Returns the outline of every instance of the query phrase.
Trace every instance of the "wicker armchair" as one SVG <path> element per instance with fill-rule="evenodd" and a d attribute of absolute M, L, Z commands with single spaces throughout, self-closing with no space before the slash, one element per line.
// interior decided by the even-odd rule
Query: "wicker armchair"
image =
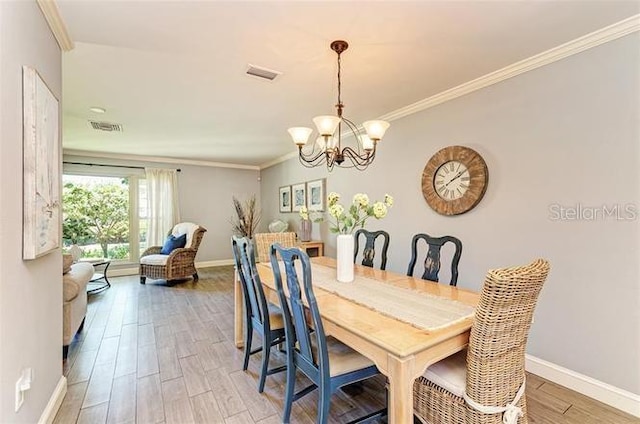
<path fill-rule="evenodd" d="M 201 241 L 204 234 L 207 230 L 200 226 L 190 223 L 179 223 L 168 234 L 178 235 L 187 234 L 187 243 L 184 248 L 178 248 L 174 250 L 168 255 L 159 254 L 163 246 L 156 246 L 150 247 L 143 252 L 140 259 L 140 283 L 145 284 L 147 277 L 153 279 L 164 279 L 168 281 L 193 276 L 194 281 L 198 281 L 198 276 L 194 261 Z"/>
<path fill-rule="evenodd" d="M 258 262 L 270 262 L 270 251 L 272 243 L 278 243 L 283 247 L 288 248 L 296 246 L 296 233 L 292 232 L 285 232 L 281 233 L 255 233 L 255 242 Z"/>
<path fill-rule="evenodd" d="M 492 270 L 487 274 L 473 322 L 468 349 L 432 365 L 414 384 L 414 413 L 422 422 L 432 424 L 503 424 L 503 415 L 507 423 L 528 424 L 524 391 L 525 371 L 525 347 L 537 299 L 550 269 L 548 261 L 539 259 L 525 266 Z M 480 412 L 478 408 L 495 407 L 500 411 Z"/>

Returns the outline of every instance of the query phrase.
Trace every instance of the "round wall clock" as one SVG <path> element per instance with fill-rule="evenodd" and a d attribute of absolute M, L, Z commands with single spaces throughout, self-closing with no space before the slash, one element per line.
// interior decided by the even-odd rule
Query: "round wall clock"
<path fill-rule="evenodd" d="M 462 146 L 450 146 L 442 149 L 432 156 L 427 163 L 422 174 L 422 191 L 426 201 L 432 209 L 443 215 L 457 215 L 467 212 L 477 205 L 482 198 L 486 190 L 488 181 L 488 169 L 483 158 L 475 150 Z"/>

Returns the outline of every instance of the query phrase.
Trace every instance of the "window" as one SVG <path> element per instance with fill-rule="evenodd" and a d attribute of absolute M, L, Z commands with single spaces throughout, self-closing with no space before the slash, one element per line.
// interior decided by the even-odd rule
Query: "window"
<path fill-rule="evenodd" d="M 78 245 L 84 258 L 109 258 L 115 261 L 130 262 L 137 262 L 146 245 L 146 187 L 143 172 L 132 175 L 123 174 L 121 169 L 109 168 L 97 172 L 92 168 L 82 165 L 79 169 L 65 169 L 63 176 L 63 243 L 66 248 L 74 244 Z"/>

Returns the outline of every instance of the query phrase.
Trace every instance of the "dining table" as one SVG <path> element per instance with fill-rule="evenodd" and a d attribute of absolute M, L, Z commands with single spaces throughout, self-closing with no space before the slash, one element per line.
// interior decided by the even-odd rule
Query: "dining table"
<path fill-rule="evenodd" d="M 473 315 L 445 322 L 436 329 L 428 330 L 404 319 L 399 319 L 391 315 L 312 283 L 326 334 L 334 337 L 371 360 L 388 379 L 388 422 L 394 424 L 413 424 L 413 381 L 423 374 L 428 366 L 465 348 L 468 343 Z M 475 308 L 480 295 L 474 291 L 355 264 L 355 279 L 370 280 L 408 291 L 413 297 L 422 296 Z M 279 304 L 273 273 L 269 263 L 258 263 L 257 268 L 269 303 Z M 240 282 L 235 278 L 235 317 L 234 326 L 236 347 L 243 346 L 243 303 Z M 312 281 L 314 270 L 318 272 L 336 268 L 336 260 L 329 257 L 311 257 Z"/>

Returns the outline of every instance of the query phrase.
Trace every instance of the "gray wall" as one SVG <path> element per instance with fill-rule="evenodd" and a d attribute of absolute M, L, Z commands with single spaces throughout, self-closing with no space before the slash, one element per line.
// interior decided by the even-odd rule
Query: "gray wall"
<path fill-rule="evenodd" d="M 182 220 L 197 223 L 207 229 L 198 252 L 196 261 L 205 261 L 231 259 L 230 243 L 231 231 L 230 219 L 233 215 L 232 197 L 235 196 L 240 199 L 245 199 L 254 194 L 260 201 L 260 192 L 259 171 L 249 170 L 163 163 L 156 163 L 99 158 L 92 158 L 64 155 L 64 161 L 115 165 L 140 166 L 175 169 L 180 167 L 181 171 L 178 175 L 178 187 Z"/>
<path fill-rule="evenodd" d="M 384 221 L 371 221 L 368 229 L 385 229 L 392 235 L 388 269 L 404 273 L 410 256 L 409 245 L 412 235 L 419 232 L 460 237 L 464 245 L 460 268 L 459 286 L 479 290 L 487 269 L 526 263 L 537 257 L 549 258 L 553 269 L 540 299 L 528 347 L 529 354 L 635 393 L 640 393 L 639 231 L 638 220 L 620 221 L 611 218 L 594 221 L 555 221 L 550 218 L 550 204 L 592 206 L 633 204 L 640 210 L 639 157 L 639 37 L 636 33 L 394 122 L 381 144 L 376 163 L 364 172 L 338 169 L 328 176 L 324 170 L 302 168 L 296 158 L 261 171 L 264 221 L 280 218 L 297 225 L 297 214 L 278 214 L 278 186 L 327 177 L 327 191 L 336 191 L 349 198 L 358 191 L 380 200 L 386 191 L 394 196 L 397 203 Z M 486 196 L 474 210 L 458 217 L 443 217 L 430 210 L 421 193 L 421 173 L 428 159 L 440 148 L 456 144 L 466 145 L 478 151 L 486 159 L 490 176 Z M 335 253 L 335 236 L 328 235 L 325 225 L 315 224 L 314 235 L 325 240 L 329 256 Z"/>
<path fill-rule="evenodd" d="M 35 1 L 22 2 L 0 2 L 0 182 L 0 277 L 0 423 L 32 423 L 37 422 L 62 375 L 62 267 L 60 250 L 33 261 L 22 261 L 22 137 L 22 65 L 29 65 L 37 70 L 58 99 L 61 95 L 61 52 Z M 34 377 L 31 390 L 26 393 L 24 405 L 18 413 L 14 413 L 14 393 L 16 381 L 24 367 L 33 367 Z"/>

